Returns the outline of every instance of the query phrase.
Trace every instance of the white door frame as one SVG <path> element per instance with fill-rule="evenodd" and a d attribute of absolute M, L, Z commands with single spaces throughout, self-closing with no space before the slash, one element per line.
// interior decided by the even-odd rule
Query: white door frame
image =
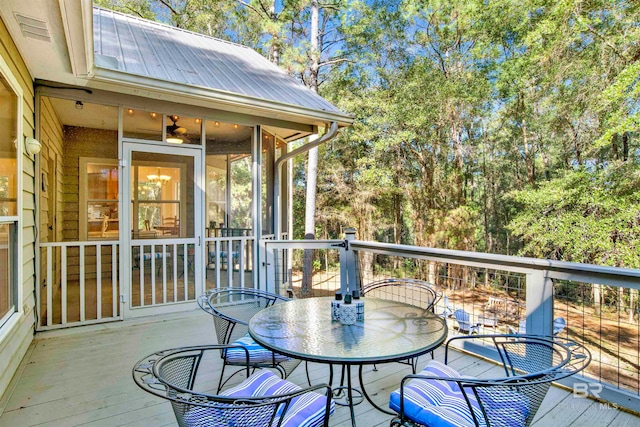
<path fill-rule="evenodd" d="M 195 306 L 195 300 L 138 307 L 132 307 L 132 266 L 130 261 L 132 257 L 132 234 L 126 230 L 131 230 L 131 167 L 132 152 L 141 152 L 166 154 L 193 157 L 194 195 L 194 210 L 192 218 L 184 218 L 188 221 L 194 221 L 194 236 L 189 238 L 167 239 L 167 243 L 193 244 L 195 249 L 193 260 L 193 265 L 195 276 L 195 297 L 199 296 L 204 290 L 204 254 L 203 235 L 205 228 L 203 216 L 204 210 L 204 174 L 202 170 L 203 149 L 199 146 L 192 147 L 186 146 L 173 146 L 136 142 L 123 140 L 122 149 L 123 156 L 120 164 L 122 188 L 120 204 L 120 213 L 121 247 L 120 258 L 122 318 L 139 317 L 174 312 L 192 310 Z M 153 244 L 162 244 L 164 239 L 154 239 Z"/>

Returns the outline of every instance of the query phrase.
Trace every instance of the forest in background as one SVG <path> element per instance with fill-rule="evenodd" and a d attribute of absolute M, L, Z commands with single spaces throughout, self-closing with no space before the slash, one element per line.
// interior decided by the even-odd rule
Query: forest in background
<path fill-rule="evenodd" d="M 316 238 L 338 238 L 345 227 L 357 227 L 359 239 L 434 247 L 528 256 L 633 268 L 640 268 L 640 5 L 636 1 L 598 0 L 450 0 L 397 1 L 137 0 L 96 0 L 95 4 L 251 46 L 354 117 L 354 125 L 320 148 L 317 177 Z M 294 238 L 304 237 L 306 158 L 299 158 L 295 166 Z M 318 30 L 317 44 L 311 43 L 311 30 L 316 22 Z"/>

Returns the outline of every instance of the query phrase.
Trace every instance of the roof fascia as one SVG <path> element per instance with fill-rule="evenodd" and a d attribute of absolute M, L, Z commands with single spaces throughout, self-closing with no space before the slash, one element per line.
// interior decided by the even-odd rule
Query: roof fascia
<path fill-rule="evenodd" d="M 94 67 L 94 76 L 87 84 L 92 85 L 100 83 L 105 85 L 104 89 L 120 92 L 125 91 L 138 94 L 146 93 L 148 97 L 159 99 L 165 99 L 178 93 L 183 102 L 196 102 L 200 105 L 216 108 L 221 108 L 258 116 L 316 125 L 337 122 L 340 127 L 348 126 L 353 123 L 353 118 L 345 114 L 339 114 L 331 112 L 306 108 L 290 104 L 276 102 L 229 92 L 196 86 L 182 84 L 130 74 L 118 71 Z"/>
<path fill-rule="evenodd" d="M 70 62 L 71 69 L 73 74 L 78 77 L 90 77 L 93 69 L 93 31 L 92 0 L 58 0 L 60 11 Z"/>

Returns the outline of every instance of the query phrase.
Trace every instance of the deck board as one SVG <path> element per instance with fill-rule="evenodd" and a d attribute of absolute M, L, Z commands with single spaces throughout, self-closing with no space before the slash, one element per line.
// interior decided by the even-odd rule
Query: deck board
<path fill-rule="evenodd" d="M 169 403 L 140 390 L 131 380 L 131 368 L 137 360 L 154 351 L 166 348 L 211 343 L 215 341 L 211 317 L 196 309 L 190 312 L 38 333 L 0 406 L 4 410 L 0 417 L 0 426 L 130 426 L 177 426 Z M 538 413 L 533 425 L 542 427 L 547 425 L 564 426 L 577 425 L 611 426 L 640 425 L 640 418 L 590 400 L 573 397 L 571 392 L 552 386 Z M 395 363 L 364 367 L 364 382 L 372 398 L 380 407 L 387 407 L 389 393 L 397 388 L 403 376 L 410 372 L 410 366 Z M 449 354 L 449 364 L 465 375 L 484 375 L 495 372 L 498 376 L 502 368 L 483 360 L 455 351 Z M 367 427 L 388 426 L 392 416 L 380 413 L 365 402 L 355 407 L 358 425 Z M 329 366 L 310 363 L 308 368 L 313 383 L 327 382 L 329 375 Z M 350 426 L 349 408 L 338 407 L 330 422 L 330 427 Z M 305 364 L 301 363 L 289 379 L 303 387 L 306 383 Z M 441 347 L 434 353 L 437 360 L 444 360 L 444 351 Z M 418 362 L 422 367 L 432 356 L 424 354 Z M 340 371 L 335 369 L 334 385 L 340 380 Z M 357 381 L 357 367 L 352 372 L 354 384 Z"/>

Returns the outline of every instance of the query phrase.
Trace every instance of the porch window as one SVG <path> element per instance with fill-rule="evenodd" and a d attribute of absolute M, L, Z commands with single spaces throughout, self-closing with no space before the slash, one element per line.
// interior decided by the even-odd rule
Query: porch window
<path fill-rule="evenodd" d="M 18 97 L 5 77 L 0 72 L 0 328 L 17 310 L 17 283 L 13 278 L 11 265 L 13 240 L 10 232 L 17 216 L 17 195 L 18 191 L 17 182 L 17 143 L 23 141 L 18 133 Z"/>
<path fill-rule="evenodd" d="M 93 240 L 102 239 L 117 240 L 119 236 L 118 191 L 118 167 L 116 161 L 109 159 L 92 159 L 80 158 L 81 182 L 81 200 L 84 224 L 82 228 L 87 230 L 87 240 Z"/>
<path fill-rule="evenodd" d="M 185 191 L 184 184 L 184 178 L 186 171 L 183 165 L 159 161 L 155 162 L 136 158 L 137 162 L 132 165 L 134 176 L 132 180 L 132 192 L 133 238 L 184 237 L 181 232 L 182 228 L 180 222 L 182 211 L 187 208 L 181 204 L 181 200 L 189 199 L 180 195 Z"/>
<path fill-rule="evenodd" d="M 205 125 L 206 147 L 206 219 L 208 237 L 214 237 L 224 235 L 251 235 L 252 224 L 252 139 L 254 130 L 252 127 L 212 120 L 206 120 Z"/>

